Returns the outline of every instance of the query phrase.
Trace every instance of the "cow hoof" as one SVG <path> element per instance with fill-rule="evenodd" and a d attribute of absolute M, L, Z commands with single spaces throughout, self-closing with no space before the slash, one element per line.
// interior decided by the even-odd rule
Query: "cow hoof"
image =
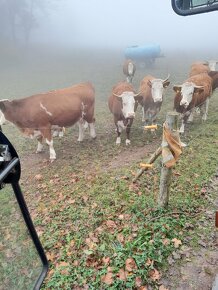
<path fill-rule="evenodd" d="M 119 137 L 117 137 L 116 141 L 116 145 L 120 145 L 121 143 L 121 138 Z"/>
<path fill-rule="evenodd" d="M 126 146 L 130 145 L 131 143 L 131 142 L 128 138 L 126 141 Z"/>
<path fill-rule="evenodd" d="M 84 141 L 82 139 L 78 139 L 76 140 L 80 143 Z"/>
<path fill-rule="evenodd" d="M 55 157 L 54 159 L 50 159 L 50 163 L 53 163 L 56 159 Z"/>
<path fill-rule="evenodd" d="M 38 150 L 34 153 L 38 154 L 43 153 L 44 150 Z"/>

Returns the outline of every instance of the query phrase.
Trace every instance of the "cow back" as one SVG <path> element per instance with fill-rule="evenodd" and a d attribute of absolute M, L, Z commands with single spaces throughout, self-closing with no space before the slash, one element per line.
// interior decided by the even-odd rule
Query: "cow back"
<path fill-rule="evenodd" d="M 193 65 L 192 63 L 190 74 L 189 72 L 189 77 L 203 73 L 208 73 L 210 70 L 208 65 L 207 64 L 199 63 L 194 63 Z"/>

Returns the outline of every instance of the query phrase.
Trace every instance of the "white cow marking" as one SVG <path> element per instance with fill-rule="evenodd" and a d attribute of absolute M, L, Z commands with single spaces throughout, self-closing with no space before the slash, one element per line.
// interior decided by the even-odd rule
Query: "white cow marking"
<path fill-rule="evenodd" d="M 117 137 L 116 142 L 117 145 L 120 145 L 121 143 L 121 138 L 119 137 Z"/>
<path fill-rule="evenodd" d="M 50 116 L 52 116 L 52 113 L 48 111 L 46 107 L 44 106 L 43 105 L 40 101 L 40 107 Z"/>
<path fill-rule="evenodd" d="M 50 160 L 53 161 L 56 159 L 56 155 L 53 145 L 53 140 L 50 141 L 46 139 L 46 143 L 48 144 L 49 148 L 50 156 Z"/>

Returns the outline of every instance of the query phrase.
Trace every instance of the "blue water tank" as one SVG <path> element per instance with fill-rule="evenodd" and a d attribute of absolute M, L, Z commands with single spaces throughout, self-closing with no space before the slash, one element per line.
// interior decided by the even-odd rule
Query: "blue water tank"
<path fill-rule="evenodd" d="M 160 45 L 156 44 L 146 44 L 148 45 L 144 45 L 138 46 L 138 45 L 127 47 L 124 52 L 125 58 L 129 58 L 135 60 L 139 60 L 154 59 L 161 56 L 161 52 Z"/>

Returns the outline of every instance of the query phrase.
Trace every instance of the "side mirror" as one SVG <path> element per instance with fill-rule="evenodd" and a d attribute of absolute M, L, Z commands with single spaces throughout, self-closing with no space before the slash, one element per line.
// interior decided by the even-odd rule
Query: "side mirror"
<path fill-rule="evenodd" d="M 178 15 L 185 16 L 202 13 L 205 13 L 213 11 L 218 10 L 218 0 L 171 0 L 172 7 L 173 9 Z"/>
<path fill-rule="evenodd" d="M 1 262 L 0 271 L 1 289 L 30 289 L 39 290 L 48 270 L 48 262 L 42 246 L 40 242 L 33 224 L 23 195 L 19 183 L 20 175 L 21 171 L 19 158 L 14 148 L 4 134 L 0 130 L 0 217 L 1 221 L 0 228 L 0 252 Z"/>

